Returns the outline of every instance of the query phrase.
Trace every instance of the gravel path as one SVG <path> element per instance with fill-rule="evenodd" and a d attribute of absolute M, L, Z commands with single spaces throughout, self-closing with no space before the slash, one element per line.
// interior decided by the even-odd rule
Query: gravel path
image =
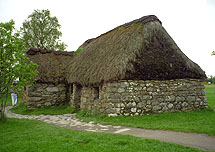
<path fill-rule="evenodd" d="M 44 115 L 34 116 L 22 115 L 13 113 L 8 109 L 13 108 L 10 106 L 6 107 L 6 111 L 5 112 L 7 117 L 11 118 L 26 119 L 31 119 L 40 120 L 47 123 L 54 124 L 58 126 L 69 128 L 75 130 L 82 130 L 94 132 L 100 132 L 115 133 L 132 135 L 138 137 L 154 139 L 162 141 L 170 142 L 183 145 L 197 148 L 205 150 L 214 150 L 215 152 L 215 138 L 207 135 L 205 134 L 189 133 L 179 132 L 170 131 L 156 130 L 152 130 L 136 128 L 119 126 L 106 125 L 96 124 L 92 122 L 87 123 L 80 120 L 75 117 L 75 114 L 52 115 Z"/>

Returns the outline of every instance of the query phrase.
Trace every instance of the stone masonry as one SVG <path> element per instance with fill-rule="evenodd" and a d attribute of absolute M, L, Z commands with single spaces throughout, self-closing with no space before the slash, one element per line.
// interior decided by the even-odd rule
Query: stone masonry
<path fill-rule="evenodd" d="M 142 115 L 146 113 L 174 112 L 181 111 L 199 109 L 205 108 L 208 106 L 205 94 L 203 81 L 198 79 L 178 79 L 174 80 L 166 80 L 162 81 L 154 80 L 125 80 L 117 81 L 110 83 L 106 83 L 98 88 L 83 87 L 81 91 L 81 99 L 80 108 L 85 109 L 92 112 L 105 113 L 113 116 L 118 115 L 132 116 L 133 115 Z"/>
<path fill-rule="evenodd" d="M 38 83 L 33 86 L 27 86 L 25 90 L 23 90 L 23 100 L 25 104 L 29 107 L 33 108 L 37 108 L 45 106 L 49 106 L 60 105 L 68 103 L 68 98 L 67 88 L 65 84 L 58 84 L 56 85 L 52 84 Z"/>

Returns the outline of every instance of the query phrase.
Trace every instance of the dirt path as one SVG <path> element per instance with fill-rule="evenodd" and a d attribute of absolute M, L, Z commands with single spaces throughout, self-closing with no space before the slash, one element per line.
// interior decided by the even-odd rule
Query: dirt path
<path fill-rule="evenodd" d="M 207 135 L 205 134 L 189 133 L 179 132 L 170 131 L 154 130 L 143 129 L 137 128 L 118 126 L 106 125 L 96 124 L 92 122 L 87 123 L 80 120 L 75 117 L 75 114 L 53 115 L 47 115 L 31 116 L 15 114 L 8 110 L 12 107 L 6 107 L 6 112 L 7 117 L 13 118 L 26 119 L 32 119 L 44 121 L 44 122 L 57 125 L 58 126 L 69 128 L 75 130 L 82 130 L 94 132 L 103 132 L 112 133 L 127 134 L 132 135 L 138 137 L 154 139 L 162 141 L 170 142 L 183 145 L 197 148 L 205 150 L 214 150 L 215 152 L 215 138 Z"/>

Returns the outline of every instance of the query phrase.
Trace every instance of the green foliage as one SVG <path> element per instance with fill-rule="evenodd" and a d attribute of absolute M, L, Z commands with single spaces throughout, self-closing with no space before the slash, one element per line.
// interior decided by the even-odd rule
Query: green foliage
<path fill-rule="evenodd" d="M 74 55 L 80 54 L 78 53 L 80 52 L 84 49 L 80 47 L 81 48 L 78 48 L 74 53 Z"/>
<path fill-rule="evenodd" d="M 176 144 L 163 142 L 154 140 L 135 137 L 127 135 L 114 134 L 104 133 L 95 133 L 91 132 L 70 130 L 66 128 L 60 127 L 53 125 L 44 123 L 40 121 L 23 119 L 12 119 L 8 118 L 7 123 L 0 124 L 0 139 L 4 140 L 0 140 L 0 151 L 3 152 L 203 152 L 203 150 L 187 147 Z"/>
<path fill-rule="evenodd" d="M 20 36 L 19 32 L 15 31 L 14 24 L 15 24 L 13 20 L 9 21 L 11 22 L 1 23 L 0 24 L 0 100 L 1 106 L 0 110 L 1 112 L 1 116 L 3 116 L 5 107 L 6 105 L 8 94 L 9 91 L 12 86 L 12 84 L 15 80 L 19 80 L 16 85 L 15 89 L 21 89 L 28 84 L 33 84 L 34 80 L 35 81 L 34 77 L 36 76 L 37 72 L 36 70 L 33 70 L 38 66 L 32 62 L 29 62 L 29 59 L 24 55 L 25 53 L 24 48 L 25 44 L 23 40 L 20 37 Z"/>
<path fill-rule="evenodd" d="M 214 52 L 213 50 L 211 55 L 215 55 L 215 50 Z"/>
<path fill-rule="evenodd" d="M 90 120 L 92 117 L 97 118 L 106 118 L 109 116 L 106 114 L 99 114 L 98 112 L 92 113 L 91 113 L 88 111 L 84 109 L 81 110 L 77 112 L 77 116 L 82 118 L 83 117 L 87 118 L 88 116 Z"/>
<path fill-rule="evenodd" d="M 82 117 L 90 117 L 91 115 L 88 111 L 83 109 L 84 110 L 80 110 L 78 113 L 78 115 L 80 115 Z"/>
<path fill-rule="evenodd" d="M 55 16 L 53 17 L 50 16 L 50 11 L 48 10 L 34 10 L 34 12 L 30 15 L 28 16 L 27 20 L 25 20 L 21 29 L 23 39 L 26 43 L 26 49 L 32 48 L 36 48 L 60 50 L 65 50 L 67 45 L 59 40 L 59 39 L 62 35 L 62 33 L 60 31 L 60 25 L 57 18 Z"/>

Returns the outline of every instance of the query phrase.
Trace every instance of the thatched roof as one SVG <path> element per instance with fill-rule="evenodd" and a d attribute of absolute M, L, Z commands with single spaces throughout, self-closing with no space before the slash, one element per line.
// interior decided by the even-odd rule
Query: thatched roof
<path fill-rule="evenodd" d="M 58 83 L 62 82 L 63 83 L 67 82 L 66 80 L 66 76 L 68 73 L 68 67 L 71 63 L 73 56 L 73 52 L 59 51 L 50 50 L 40 49 L 35 49 L 31 48 L 26 53 L 30 60 L 39 65 L 37 69 L 39 73 L 37 77 L 36 77 L 38 82 L 49 83 Z"/>
<path fill-rule="evenodd" d="M 146 16 L 120 26 L 112 30 L 86 42 L 82 45 L 83 49 L 79 54 L 75 56 L 71 65 L 68 80 L 71 83 L 78 83 L 84 85 L 95 85 L 116 80 L 131 79 L 140 80 L 148 80 L 152 79 L 159 80 L 177 79 L 190 78 L 202 79 L 205 78 L 205 73 L 199 66 L 188 58 L 179 48 L 174 41 L 166 31 L 159 20 L 156 16 L 150 15 L 152 16 Z"/>

